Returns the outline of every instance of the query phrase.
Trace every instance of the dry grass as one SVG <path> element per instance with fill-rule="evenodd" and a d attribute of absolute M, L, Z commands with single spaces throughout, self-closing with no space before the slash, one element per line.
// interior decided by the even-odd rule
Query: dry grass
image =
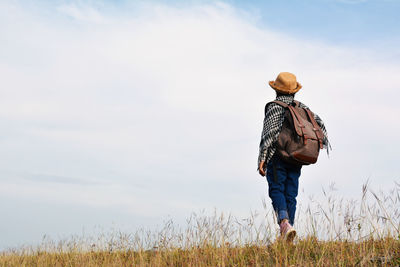
<path fill-rule="evenodd" d="M 1 266 L 132 266 L 273 266 L 277 265 L 286 266 L 400 266 L 400 241 L 392 238 L 388 238 L 377 240 L 372 239 L 360 242 L 334 241 L 325 242 L 319 241 L 314 238 L 307 238 L 298 241 L 295 245 L 288 245 L 282 242 L 275 242 L 266 246 L 251 246 L 231 247 L 229 244 L 217 247 L 211 245 L 187 249 L 177 248 L 140 251 L 125 250 L 117 251 L 97 251 L 83 252 L 79 251 L 59 252 L 50 252 L 38 251 L 29 255 L 8 254 L 1 257 Z"/>
<path fill-rule="evenodd" d="M 324 199 L 320 201 L 311 198 L 307 207 L 299 209 L 297 227 L 300 235 L 294 244 L 287 244 L 276 239 L 277 229 L 272 212 L 264 202 L 264 213 L 253 213 L 247 219 L 239 220 L 233 216 L 215 212 L 211 215 L 201 214 L 192 214 L 183 228 L 168 220 L 162 229 L 155 231 L 138 230 L 134 233 L 123 233 L 116 231 L 92 237 L 78 236 L 56 242 L 46 238 L 40 246 L 10 249 L 0 254 L 0 266 L 209 266 L 400 266 L 400 185 L 396 184 L 392 192 L 376 193 L 369 190 L 367 185 L 363 186 L 360 200 L 347 200 L 335 198 L 333 184 L 328 192 L 324 190 Z"/>

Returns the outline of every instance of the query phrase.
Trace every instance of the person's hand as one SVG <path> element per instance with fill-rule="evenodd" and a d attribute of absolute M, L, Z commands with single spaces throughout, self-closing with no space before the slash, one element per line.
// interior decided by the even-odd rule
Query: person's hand
<path fill-rule="evenodd" d="M 265 161 L 261 161 L 259 165 L 259 173 L 261 176 L 265 176 L 264 165 L 265 165 Z"/>

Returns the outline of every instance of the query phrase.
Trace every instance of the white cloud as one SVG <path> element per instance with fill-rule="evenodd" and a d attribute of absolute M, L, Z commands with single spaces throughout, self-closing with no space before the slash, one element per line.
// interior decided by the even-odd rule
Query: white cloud
<path fill-rule="evenodd" d="M 330 161 L 323 154 L 318 166 L 304 168 L 301 184 L 313 193 L 333 180 L 345 194 L 351 194 L 369 175 L 372 183 L 390 186 L 399 168 L 378 154 L 390 159 L 396 158 L 399 147 L 395 141 L 400 129 L 394 118 L 400 111 L 398 104 L 399 64 L 382 60 L 382 53 L 390 58 L 390 51 L 381 51 L 378 55 L 363 48 L 355 49 L 296 39 L 270 29 L 260 29 L 239 11 L 225 4 L 214 4 L 175 8 L 154 4 L 143 6 L 132 15 L 117 16 L 101 9 L 81 4 L 64 5 L 55 9 L 56 15 L 46 17 L 18 6 L 3 3 L 0 9 L 1 23 L 8 26 L 0 29 L 5 42 L 0 42 L 0 70 L 2 74 L 2 95 L 0 103 L 3 136 L 0 168 L 3 174 L 21 170 L 26 172 L 69 177 L 85 177 L 89 180 L 112 181 L 113 188 L 102 187 L 43 185 L 43 181 L 23 184 L 5 183 L 0 194 L 7 197 L 20 189 L 30 197 L 51 201 L 81 203 L 90 207 L 106 204 L 122 210 L 127 206 L 136 214 L 157 214 L 161 210 L 172 214 L 176 208 L 183 214 L 199 207 L 210 208 L 215 206 L 242 214 L 260 206 L 260 195 L 266 195 L 265 181 L 257 176 L 255 169 L 264 104 L 275 96 L 267 84 L 281 71 L 293 71 L 304 86 L 297 96 L 326 120 L 334 150 Z M 136 187 L 146 187 L 146 193 L 133 196 Z M 75 190 L 77 195 L 73 199 L 69 193 Z"/>

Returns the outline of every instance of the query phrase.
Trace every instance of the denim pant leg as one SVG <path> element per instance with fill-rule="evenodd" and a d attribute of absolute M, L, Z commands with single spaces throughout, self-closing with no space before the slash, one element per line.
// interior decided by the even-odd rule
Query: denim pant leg
<path fill-rule="evenodd" d="M 273 207 L 277 215 L 279 224 L 282 219 L 290 219 L 287 210 L 287 204 L 285 196 L 285 182 L 287 174 L 286 168 L 282 163 L 277 157 L 273 157 L 267 166 L 267 170 L 266 177 L 267 175 L 269 197 L 271 198 Z"/>
<path fill-rule="evenodd" d="M 290 225 L 291 224 L 292 226 L 294 223 L 296 209 L 296 205 L 297 203 L 296 198 L 298 194 L 299 179 L 301 172 L 301 166 L 297 166 L 289 164 L 286 164 L 287 168 L 287 176 L 285 182 L 285 195 L 288 212 Z"/>

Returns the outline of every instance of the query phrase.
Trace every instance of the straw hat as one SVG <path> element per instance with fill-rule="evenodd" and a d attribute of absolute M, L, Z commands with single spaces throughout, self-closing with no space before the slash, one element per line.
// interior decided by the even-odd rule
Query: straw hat
<path fill-rule="evenodd" d="M 269 84 L 273 89 L 280 93 L 285 94 L 293 94 L 297 92 L 302 88 L 301 84 L 297 82 L 296 77 L 294 74 L 287 72 L 281 72 L 277 77 L 275 81 L 270 81 Z"/>

